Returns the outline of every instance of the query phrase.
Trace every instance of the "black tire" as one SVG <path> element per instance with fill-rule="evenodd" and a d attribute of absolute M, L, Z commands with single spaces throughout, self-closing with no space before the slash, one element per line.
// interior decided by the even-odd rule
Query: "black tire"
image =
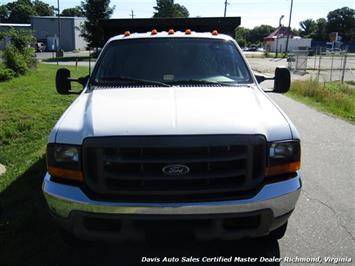
<path fill-rule="evenodd" d="M 270 233 L 267 237 L 268 238 L 271 240 L 278 240 L 282 238 L 284 237 L 282 236 L 284 236 L 287 229 L 287 222 L 280 227 L 271 232 Z"/>

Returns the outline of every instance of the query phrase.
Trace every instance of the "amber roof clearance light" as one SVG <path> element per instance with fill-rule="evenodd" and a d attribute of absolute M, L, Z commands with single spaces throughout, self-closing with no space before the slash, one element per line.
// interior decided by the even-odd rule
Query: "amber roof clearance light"
<path fill-rule="evenodd" d="M 192 32 L 191 29 L 186 29 L 185 32 L 186 35 L 191 35 Z"/>
<path fill-rule="evenodd" d="M 217 36 L 219 34 L 217 30 L 213 30 L 212 33 L 213 36 Z"/>

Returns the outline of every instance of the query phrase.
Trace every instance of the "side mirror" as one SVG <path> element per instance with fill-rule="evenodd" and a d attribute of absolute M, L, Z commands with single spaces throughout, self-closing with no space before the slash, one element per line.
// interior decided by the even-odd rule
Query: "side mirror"
<path fill-rule="evenodd" d="M 70 90 L 71 90 L 70 75 L 70 70 L 69 70 L 65 68 L 61 68 L 57 70 L 56 77 L 56 89 L 59 94 L 69 94 Z"/>
<path fill-rule="evenodd" d="M 71 82 L 77 82 L 83 86 L 84 87 L 85 87 L 90 77 L 89 75 L 88 75 L 84 77 L 76 78 L 71 78 L 70 75 L 70 70 L 66 69 L 67 68 L 62 68 L 57 70 L 56 77 L 56 89 L 59 94 L 79 94 L 82 92 L 72 92 L 71 89 Z"/>
<path fill-rule="evenodd" d="M 290 87 L 291 79 L 290 75 L 290 71 L 285 67 L 277 67 L 275 70 L 274 84 L 274 88 L 273 92 L 280 93 L 285 93 L 289 91 Z"/>

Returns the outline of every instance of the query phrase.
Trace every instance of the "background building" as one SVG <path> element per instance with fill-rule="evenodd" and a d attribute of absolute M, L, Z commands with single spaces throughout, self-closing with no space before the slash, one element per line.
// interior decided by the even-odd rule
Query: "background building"
<path fill-rule="evenodd" d="M 297 50 L 302 50 L 311 49 L 312 40 L 313 39 L 309 38 L 294 37 L 289 39 L 288 48 L 288 52 L 291 52 Z M 278 52 L 284 52 L 286 46 L 287 38 L 288 37 L 282 37 L 277 40 L 277 43 L 276 41 L 271 44 L 270 51 L 272 52 L 276 52 L 276 45 L 278 45 Z"/>
<path fill-rule="evenodd" d="M 63 51 L 68 51 L 84 49 L 86 48 L 87 44 L 83 37 L 80 36 L 80 30 L 86 18 L 78 17 L 60 17 L 60 33 L 59 48 L 65 50 Z M 31 22 L 33 33 L 36 38 L 38 42 L 42 42 L 46 44 L 47 48 L 47 51 L 53 51 L 57 50 L 58 38 L 58 17 L 54 16 L 36 16 L 31 18 Z"/>
<path fill-rule="evenodd" d="M 269 52 L 284 52 L 285 50 L 287 39 L 288 30 L 287 27 L 281 26 L 280 26 L 273 32 L 264 38 L 264 42 L 265 50 Z M 293 32 L 290 32 L 290 36 L 288 46 L 288 52 L 301 49 L 310 49 L 311 47 L 312 39 L 308 38 L 302 38 L 298 36 L 295 36 Z"/>

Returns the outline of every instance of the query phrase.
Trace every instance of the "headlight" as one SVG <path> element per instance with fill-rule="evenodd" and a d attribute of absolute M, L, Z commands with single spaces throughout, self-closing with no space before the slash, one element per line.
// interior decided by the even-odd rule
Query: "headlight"
<path fill-rule="evenodd" d="M 81 150 L 80 146 L 75 145 L 55 144 L 47 144 L 47 168 L 50 175 L 58 179 L 63 180 L 79 181 L 83 181 L 83 175 L 81 169 Z"/>
<path fill-rule="evenodd" d="M 268 176 L 272 176 L 279 175 L 287 173 L 296 172 L 300 167 L 300 155 L 301 151 L 300 147 L 300 143 L 297 139 L 292 141 L 283 141 L 270 143 L 269 147 L 267 167 L 266 166 L 265 175 Z"/>
<path fill-rule="evenodd" d="M 55 147 L 54 152 L 54 158 L 56 162 L 61 163 L 78 163 L 79 161 L 79 149 L 78 147 L 62 146 L 58 146 L 60 147 Z"/>

